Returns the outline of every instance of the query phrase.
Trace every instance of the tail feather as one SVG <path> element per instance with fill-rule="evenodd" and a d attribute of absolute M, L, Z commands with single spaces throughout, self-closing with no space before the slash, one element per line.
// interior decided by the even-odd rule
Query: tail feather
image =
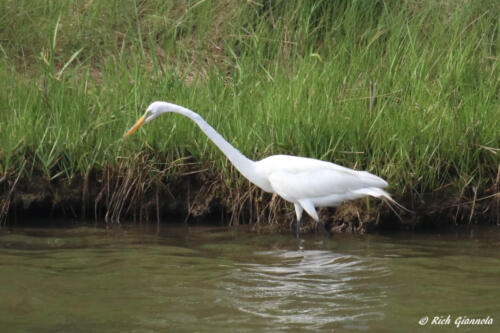
<path fill-rule="evenodd" d="M 374 188 L 384 188 L 388 186 L 388 183 L 383 179 L 377 176 L 366 171 L 358 171 L 358 176 L 367 187 Z"/>
<path fill-rule="evenodd" d="M 411 213 L 411 210 L 408 209 L 393 199 L 389 193 L 384 190 L 380 188 L 375 187 L 372 187 L 368 188 L 364 188 L 354 191 L 358 193 L 371 196 L 378 198 L 384 199 L 403 211 Z M 392 209 L 391 205 L 388 206 Z M 395 213 L 399 216 L 396 212 Z"/>

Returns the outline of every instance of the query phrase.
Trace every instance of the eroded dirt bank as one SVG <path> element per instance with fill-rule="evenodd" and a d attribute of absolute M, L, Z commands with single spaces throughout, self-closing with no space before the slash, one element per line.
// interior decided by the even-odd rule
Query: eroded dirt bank
<path fill-rule="evenodd" d="M 81 176 L 76 176 L 69 179 L 63 176 L 50 180 L 42 175 L 27 177 L 12 174 L 0 178 L 0 215 L 2 225 L 21 224 L 27 218 L 65 217 L 86 220 L 103 220 L 107 223 L 153 223 L 175 219 L 195 223 L 205 220 L 218 221 L 222 224 L 252 224 L 255 231 L 283 232 L 293 230 L 295 219 L 293 206 L 279 198 L 263 192 L 243 179 L 229 175 L 231 179 L 237 179 L 228 184 L 227 175 L 218 175 L 206 169 L 194 171 L 185 170 L 174 173 L 159 173 L 153 178 L 140 168 L 117 168 L 106 167 L 101 171 L 92 170 Z M 375 199 L 362 199 L 344 204 L 340 207 L 320 209 L 320 217 L 334 233 L 343 232 L 363 233 L 381 230 L 401 230 L 438 229 L 470 224 L 500 224 L 500 198 L 498 186 L 487 191 L 488 195 L 467 197 L 462 194 L 453 193 L 445 188 L 419 197 L 395 197 L 413 212 L 397 211 L 399 217 L 385 204 Z M 311 218 L 305 217 L 302 223 L 304 232 L 312 231 L 316 228 Z"/>

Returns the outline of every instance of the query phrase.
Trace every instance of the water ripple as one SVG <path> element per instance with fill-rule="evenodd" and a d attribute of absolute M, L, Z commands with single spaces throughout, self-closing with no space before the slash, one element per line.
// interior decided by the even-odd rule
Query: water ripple
<path fill-rule="evenodd" d="M 383 318 L 383 309 L 386 303 L 386 290 L 374 281 L 390 275 L 390 270 L 380 263 L 370 262 L 363 258 L 357 256 L 340 254 L 329 251 L 313 250 L 300 250 L 296 251 L 273 251 L 257 252 L 258 255 L 273 258 L 272 263 L 266 264 L 246 263 L 240 264 L 229 279 L 223 281 L 221 286 L 230 292 L 234 304 L 240 311 L 283 324 L 301 324 L 310 329 L 326 328 L 330 324 L 356 319 L 360 322 Z"/>

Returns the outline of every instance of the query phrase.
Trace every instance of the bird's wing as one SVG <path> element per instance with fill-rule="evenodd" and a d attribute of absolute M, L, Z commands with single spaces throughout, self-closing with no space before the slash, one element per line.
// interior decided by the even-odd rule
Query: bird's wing
<path fill-rule="evenodd" d="M 257 162 L 260 168 L 269 176 L 276 172 L 285 172 L 291 175 L 296 175 L 307 178 L 305 180 L 314 179 L 329 179 L 336 184 L 337 183 L 349 185 L 356 184 L 360 187 L 375 187 L 384 188 L 388 186 L 387 182 L 383 179 L 366 171 L 358 171 L 329 162 L 310 158 L 286 155 L 274 155 Z M 344 179 L 344 182 L 338 181 Z M 313 177 L 315 173 L 317 177 Z"/>
<path fill-rule="evenodd" d="M 298 171 L 294 172 L 286 171 L 275 171 L 269 175 L 269 182 L 276 193 L 285 199 L 294 202 L 303 199 L 311 199 L 324 197 L 336 194 L 340 195 L 355 190 L 366 187 L 363 177 L 359 177 L 356 173 L 347 173 L 329 169 L 313 169 L 315 170 Z"/>

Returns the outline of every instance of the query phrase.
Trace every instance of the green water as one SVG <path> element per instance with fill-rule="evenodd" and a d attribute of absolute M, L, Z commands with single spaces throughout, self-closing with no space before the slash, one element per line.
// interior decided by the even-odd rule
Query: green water
<path fill-rule="evenodd" d="M 435 235 L 414 234 L 347 236 L 335 236 L 330 241 L 318 236 L 306 236 L 300 241 L 290 235 L 254 235 L 244 229 L 168 227 L 156 228 L 121 227 L 110 230 L 88 227 L 66 229 L 0 229 L 0 332 L 293 332 L 344 332 L 457 331 L 454 321 L 459 317 L 491 319 L 492 323 L 484 325 L 463 325 L 459 332 L 500 332 L 500 229 L 496 228 Z M 445 320 L 449 314 L 450 324 L 430 324 L 435 316 Z M 418 321 L 427 316 L 430 320 L 422 327 Z"/>

